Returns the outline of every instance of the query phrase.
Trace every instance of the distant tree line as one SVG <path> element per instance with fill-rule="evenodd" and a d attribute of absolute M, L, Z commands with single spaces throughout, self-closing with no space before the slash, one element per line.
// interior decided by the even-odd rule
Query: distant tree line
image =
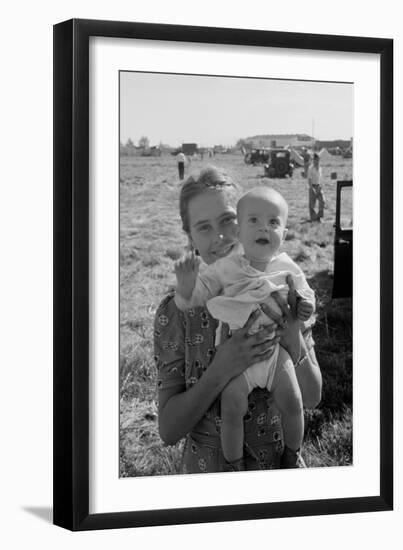
<path fill-rule="evenodd" d="M 134 156 L 139 154 L 143 151 L 150 149 L 150 145 L 149 140 L 146 136 L 142 136 L 139 140 L 136 147 L 131 138 L 127 140 L 126 144 L 120 143 L 120 156 Z"/>

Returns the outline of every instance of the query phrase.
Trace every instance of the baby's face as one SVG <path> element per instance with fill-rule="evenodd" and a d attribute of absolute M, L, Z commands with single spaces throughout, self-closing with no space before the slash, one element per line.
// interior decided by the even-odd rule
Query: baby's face
<path fill-rule="evenodd" d="M 239 213 L 238 223 L 239 225 L 239 238 L 244 248 L 245 256 L 251 261 L 259 262 L 271 260 L 277 253 L 284 239 L 286 231 L 285 225 L 287 216 L 286 207 L 281 201 L 273 201 L 268 198 L 260 197 L 249 197 L 243 199 L 242 207 Z"/>

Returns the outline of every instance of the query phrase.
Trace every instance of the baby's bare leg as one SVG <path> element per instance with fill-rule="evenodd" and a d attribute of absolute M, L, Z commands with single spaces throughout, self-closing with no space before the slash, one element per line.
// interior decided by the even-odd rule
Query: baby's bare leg
<path fill-rule="evenodd" d="M 293 363 L 289 355 L 284 349 L 280 347 L 272 388 L 274 400 L 280 412 L 281 412 L 285 446 L 294 451 L 299 450 L 303 441 L 304 427 L 303 402 Z"/>
<path fill-rule="evenodd" d="M 224 389 L 221 395 L 221 416 L 222 420 L 221 427 L 221 441 L 224 457 L 227 462 L 234 462 L 243 457 L 244 426 L 243 419 L 247 412 L 249 388 L 245 377 L 243 374 L 230 381 Z"/>

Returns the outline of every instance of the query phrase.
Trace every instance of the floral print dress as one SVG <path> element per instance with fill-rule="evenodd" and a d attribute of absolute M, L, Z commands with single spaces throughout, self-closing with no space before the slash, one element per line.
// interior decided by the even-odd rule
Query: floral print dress
<path fill-rule="evenodd" d="M 155 359 L 158 371 L 158 391 L 174 387 L 178 388 L 178 392 L 185 391 L 195 384 L 209 366 L 215 354 L 215 333 L 217 326 L 217 320 L 213 319 L 205 307 L 199 307 L 182 312 L 176 306 L 173 298 L 175 294 L 171 293 L 161 302 L 155 317 L 154 338 Z M 256 388 L 249 396 L 248 411 L 244 418 L 244 455 L 247 470 L 268 469 L 279 468 L 283 447 L 283 441 L 280 415 L 274 404 L 271 393 L 264 389 Z M 220 433 L 221 420 L 220 411 L 220 400 L 219 397 L 186 437 L 182 463 L 182 473 L 223 472 L 224 458 L 221 450 Z"/>

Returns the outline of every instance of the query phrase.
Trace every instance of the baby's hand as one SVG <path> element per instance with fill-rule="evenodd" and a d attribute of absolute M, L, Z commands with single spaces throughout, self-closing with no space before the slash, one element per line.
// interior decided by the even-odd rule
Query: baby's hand
<path fill-rule="evenodd" d="M 193 252 L 189 252 L 183 257 L 175 262 L 174 267 L 177 280 L 177 292 L 188 301 L 191 297 L 193 292 L 201 261 L 200 257 L 195 255 Z"/>
<path fill-rule="evenodd" d="M 309 319 L 312 314 L 314 310 L 314 307 L 312 303 L 308 301 L 303 299 L 299 299 L 297 302 L 297 318 L 302 321 L 305 321 Z"/>

